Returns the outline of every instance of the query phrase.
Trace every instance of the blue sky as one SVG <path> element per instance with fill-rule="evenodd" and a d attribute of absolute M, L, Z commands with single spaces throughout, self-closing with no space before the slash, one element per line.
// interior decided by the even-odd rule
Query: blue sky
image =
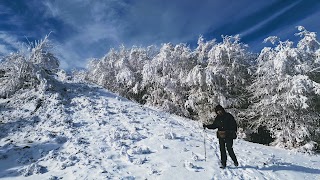
<path fill-rule="evenodd" d="M 207 40 L 216 39 L 221 42 L 221 35 L 231 35 L 240 34 L 243 43 L 248 44 L 252 52 L 257 52 L 267 45 L 262 43 L 263 39 L 269 36 L 278 36 L 282 40 L 298 40 L 294 35 L 297 31 L 296 26 L 303 25 L 307 30 L 320 33 L 320 0 L 0 0 L 0 54 L 4 55 L 14 51 L 21 46 L 19 42 L 32 41 L 41 39 L 51 32 L 50 39 L 55 45 L 55 50 L 59 57 L 63 68 L 68 69 L 86 66 L 87 59 L 91 57 L 99 58 L 108 52 L 110 48 L 116 48 L 123 44 L 128 47 L 135 45 L 139 46 L 158 45 L 169 42 L 175 43 L 187 43 L 194 47 L 200 34 Z"/>

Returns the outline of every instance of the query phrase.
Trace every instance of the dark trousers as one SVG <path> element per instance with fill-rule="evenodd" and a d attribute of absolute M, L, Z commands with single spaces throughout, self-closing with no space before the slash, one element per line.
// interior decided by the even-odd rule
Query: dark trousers
<path fill-rule="evenodd" d="M 235 164 L 239 163 L 238 162 L 233 149 L 233 139 L 228 139 L 230 138 L 225 139 L 219 138 L 220 152 L 221 158 L 221 162 L 223 166 L 226 166 L 227 159 L 226 148 L 227 150 L 229 155 Z"/>

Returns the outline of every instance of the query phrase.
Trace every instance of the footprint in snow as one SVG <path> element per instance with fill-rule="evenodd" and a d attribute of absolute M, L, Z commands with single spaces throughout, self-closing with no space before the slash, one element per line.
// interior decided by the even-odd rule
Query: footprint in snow
<path fill-rule="evenodd" d="M 189 161 L 185 161 L 184 164 L 184 166 L 187 170 L 197 172 L 201 172 L 199 171 L 204 169 L 203 168 L 195 165 L 191 162 Z"/>

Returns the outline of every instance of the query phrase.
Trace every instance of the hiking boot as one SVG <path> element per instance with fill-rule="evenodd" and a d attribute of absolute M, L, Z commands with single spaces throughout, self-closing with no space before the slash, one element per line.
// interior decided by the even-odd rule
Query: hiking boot
<path fill-rule="evenodd" d="M 239 165 L 239 163 L 238 162 L 234 162 L 234 164 L 237 168 Z"/>
<path fill-rule="evenodd" d="M 220 161 L 220 167 L 221 169 L 225 169 L 226 167 L 226 162 L 224 162 Z"/>

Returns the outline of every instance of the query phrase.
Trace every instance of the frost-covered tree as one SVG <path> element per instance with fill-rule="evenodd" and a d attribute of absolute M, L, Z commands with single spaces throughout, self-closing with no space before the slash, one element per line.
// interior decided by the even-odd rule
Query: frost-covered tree
<path fill-rule="evenodd" d="M 8 97 L 13 94 L 18 90 L 22 88 L 26 88 L 35 86 L 40 83 L 34 71 L 34 67 L 32 63 L 28 62 L 25 57 L 17 53 L 15 53 L 5 57 L 5 59 L 1 64 L 1 69 L 0 84 L 1 82 L 0 91 L 0 95 L 3 99 L 4 98 Z"/>
<path fill-rule="evenodd" d="M 239 35 L 235 36 L 223 36 L 223 42 L 214 47 L 209 53 L 209 61 L 208 65 L 206 69 L 206 76 L 207 74 L 206 82 L 210 89 L 217 92 L 217 102 L 225 107 L 246 108 L 247 104 L 247 95 L 246 86 L 251 83 L 251 78 L 250 67 L 255 57 L 253 54 L 247 51 L 247 46 L 240 42 Z"/>
<path fill-rule="evenodd" d="M 189 70 L 191 69 L 195 62 L 195 60 L 192 54 L 191 49 L 184 44 L 179 44 L 175 46 L 171 43 L 167 43 L 162 46 L 159 53 L 150 61 L 146 63 L 143 69 L 143 85 L 147 90 L 146 99 L 149 104 L 160 106 L 168 111 L 176 113 L 182 115 L 187 116 L 188 112 L 185 111 L 184 104 L 186 93 L 186 87 L 182 86 L 181 79 L 185 78 Z"/>
<path fill-rule="evenodd" d="M 297 27 L 300 32 L 295 34 L 303 38 L 298 42 L 297 47 L 298 49 L 303 50 L 307 53 L 315 53 L 320 48 L 320 44 L 318 40 L 315 32 L 310 32 L 306 30 L 303 26 L 299 26 Z"/>
<path fill-rule="evenodd" d="M 212 49 L 215 44 L 216 46 L 216 41 L 215 39 L 207 41 L 202 37 L 204 36 L 199 36 L 197 44 L 198 44 L 197 48 L 196 48 L 194 53 L 196 56 L 197 60 L 199 64 L 206 64 L 208 63 L 209 55 L 210 50 Z"/>
<path fill-rule="evenodd" d="M 86 79 L 90 81 L 98 84 L 107 88 L 112 91 L 131 99 L 135 100 L 139 102 L 143 102 L 142 97 L 144 93 L 144 87 L 141 86 L 142 80 L 142 75 L 143 67 L 146 61 L 152 59 L 155 53 L 155 46 L 150 46 L 146 48 L 133 47 L 129 50 L 122 45 L 119 50 L 111 49 L 103 58 L 99 59 L 92 59 L 88 66 L 88 73 Z"/>
<path fill-rule="evenodd" d="M 29 61 L 43 70 L 50 74 L 58 73 L 60 64 L 59 61 L 54 55 L 51 51 L 53 47 L 53 46 L 49 41 L 49 37 L 48 35 L 42 40 L 37 42 L 36 41 L 34 45 L 30 45 L 31 52 L 30 54 Z"/>
<path fill-rule="evenodd" d="M 250 81 L 248 70 L 249 65 L 252 58 L 251 53 L 246 52 L 246 47 L 241 43 L 239 36 L 223 36 L 223 43 L 215 44 L 215 40 L 205 42 L 201 36 L 198 41 L 198 46 L 193 52 L 186 44 L 180 44 L 174 45 L 170 43 L 163 44 L 158 53 L 144 49 L 133 48 L 129 50 L 121 47 L 119 51 L 111 50 L 102 60 L 92 60 L 89 67 L 88 79 L 123 95 L 129 98 L 152 105 L 160 107 L 173 113 L 197 119 L 205 114 L 212 114 L 212 109 L 204 110 L 209 104 L 211 108 L 216 104 L 221 103 L 229 107 L 244 107 L 246 104 L 245 98 L 247 95 L 245 91 L 245 87 Z"/>
<path fill-rule="evenodd" d="M 204 112 L 203 109 L 208 106 L 212 107 L 217 104 L 220 104 L 227 108 L 246 108 L 247 104 L 247 98 L 248 94 L 245 87 L 250 83 L 250 77 L 249 70 L 251 61 L 253 61 L 254 56 L 246 50 L 247 46 L 241 43 L 239 36 L 222 36 L 223 42 L 215 44 L 214 41 L 204 42 L 201 36 L 198 41 L 198 47 L 195 52 L 198 56 L 198 65 L 194 66 L 183 83 L 187 83 L 191 88 L 190 94 L 186 103 L 188 107 L 202 116 L 207 113 L 212 113 L 212 108 Z M 208 118 L 211 115 L 207 115 Z"/>
<path fill-rule="evenodd" d="M 1 61 L 0 72 L 0 97 L 7 97 L 13 94 L 17 91 L 21 89 L 30 88 L 36 88 L 41 91 L 45 91 L 49 85 L 48 81 L 53 78 L 52 75 L 58 71 L 59 65 L 59 60 L 49 51 L 53 48 L 49 41 L 47 36 L 42 40 L 29 45 L 29 49 L 30 51 L 26 54 L 19 52 L 13 53 L 5 57 L 3 61 Z"/>
<path fill-rule="evenodd" d="M 268 130 L 273 138 L 275 138 L 274 145 L 289 148 L 294 148 L 303 146 L 308 143 L 315 144 L 317 134 L 316 130 L 319 129 L 319 112 L 320 84 L 314 81 L 308 76 L 313 69 L 317 66 L 316 57 L 315 53 L 319 45 L 314 33 L 307 32 L 304 28 L 299 27 L 300 34 L 302 38 L 295 49 L 291 41 L 278 41 L 276 37 L 270 37 L 265 40 L 274 43 L 278 43 L 275 48 L 267 47 L 262 50 L 257 60 L 257 69 L 255 75 L 255 79 L 252 85 L 248 88 L 253 95 L 251 99 L 252 103 L 247 113 L 248 122 L 253 129 L 257 130 L 260 128 Z"/>

